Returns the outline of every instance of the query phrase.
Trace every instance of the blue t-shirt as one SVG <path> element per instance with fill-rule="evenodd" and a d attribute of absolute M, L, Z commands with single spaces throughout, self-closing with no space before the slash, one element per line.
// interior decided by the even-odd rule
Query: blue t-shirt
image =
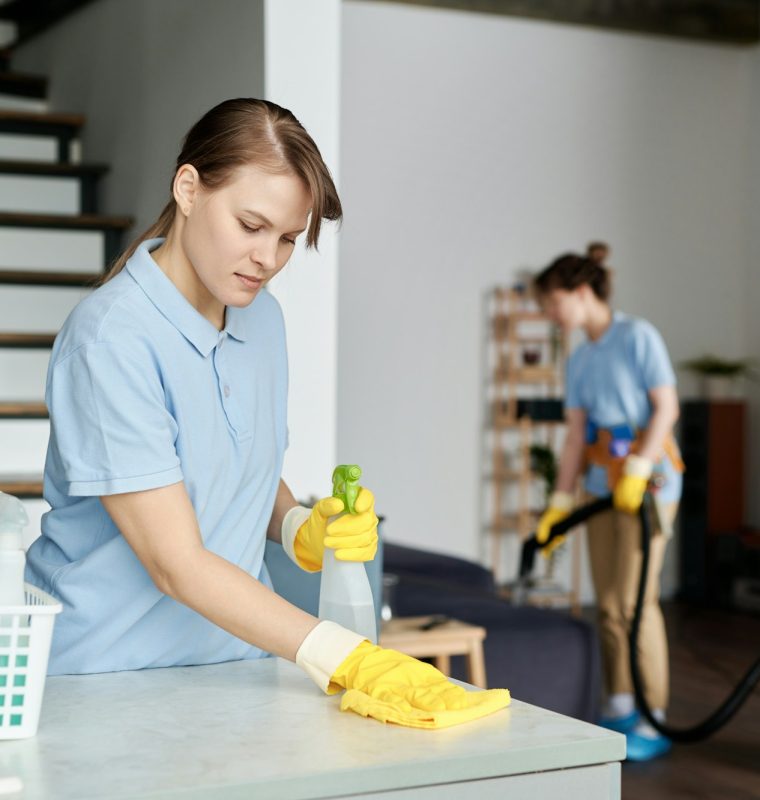
<path fill-rule="evenodd" d="M 42 534 L 27 553 L 27 580 L 59 598 L 65 606 L 55 625 L 48 673 L 78 673 L 210 663 L 260 657 L 265 654 L 159 591 L 103 507 L 99 496 L 151 489 L 184 481 L 198 520 L 205 547 L 271 586 L 263 561 L 266 538 L 287 444 L 287 356 L 282 312 L 272 295 L 263 290 L 247 308 L 226 308 L 225 330 L 219 331 L 189 303 L 149 255 L 162 239 L 145 241 L 118 275 L 76 306 L 56 338 L 48 371 L 46 395 L 51 427 L 44 476 L 44 496 L 52 509 L 42 517 Z"/>
<path fill-rule="evenodd" d="M 575 349 L 568 360 L 566 375 L 566 407 L 582 409 L 590 421 L 602 429 L 625 425 L 635 430 L 644 430 L 648 425 L 653 410 L 648 393 L 653 389 L 664 386 L 675 386 L 676 379 L 664 341 L 655 327 L 645 320 L 615 312 L 610 326 L 597 341 L 587 340 Z M 655 468 L 665 476 L 665 484 L 658 496 L 664 502 L 676 501 L 681 495 L 682 477 L 673 467 L 668 459 L 663 459 Z M 606 468 L 591 465 L 585 475 L 585 489 L 593 495 L 604 496 L 610 493 Z"/>

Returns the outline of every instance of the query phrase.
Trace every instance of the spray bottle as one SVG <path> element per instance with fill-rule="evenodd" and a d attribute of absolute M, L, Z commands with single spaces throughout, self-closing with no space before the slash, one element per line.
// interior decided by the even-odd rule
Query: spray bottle
<path fill-rule="evenodd" d="M 337 560 L 332 548 L 325 548 L 323 559 L 319 604 L 319 618 L 333 621 L 364 636 L 375 644 L 377 640 L 376 614 L 370 585 L 363 562 L 346 562 Z M 361 469 L 355 465 L 340 465 L 333 472 L 333 496 L 342 499 L 347 513 L 356 513 L 354 505 L 359 492 L 358 482 L 361 475 Z"/>
<path fill-rule="evenodd" d="M 0 492 L 0 606 L 25 606 L 24 580 L 25 558 L 22 535 L 23 530 L 29 521 L 26 511 L 20 500 L 13 496 Z"/>

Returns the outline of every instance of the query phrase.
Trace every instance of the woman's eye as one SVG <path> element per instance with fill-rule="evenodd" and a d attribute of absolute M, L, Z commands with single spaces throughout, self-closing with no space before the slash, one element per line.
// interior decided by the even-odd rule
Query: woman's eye
<path fill-rule="evenodd" d="M 253 233 L 259 230 L 261 228 L 259 227 L 251 227 L 241 220 L 239 220 L 239 222 L 243 230 L 248 233 Z"/>
<path fill-rule="evenodd" d="M 295 239 L 287 238 L 288 237 L 283 237 L 283 241 L 292 246 L 294 246 L 296 242 L 295 243 Z"/>

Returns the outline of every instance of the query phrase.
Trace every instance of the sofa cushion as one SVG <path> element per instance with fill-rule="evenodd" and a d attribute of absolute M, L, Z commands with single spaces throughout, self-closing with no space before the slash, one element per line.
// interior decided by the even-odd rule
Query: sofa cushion
<path fill-rule="evenodd" d="M 460 558 L 404 546 L 385 541 L 383 571 L 399 575 L 420 576 L 427 578 L 436 578 L 450 582 L 494 592 L 494 582 L 491 572 L 480 565 Z"/>

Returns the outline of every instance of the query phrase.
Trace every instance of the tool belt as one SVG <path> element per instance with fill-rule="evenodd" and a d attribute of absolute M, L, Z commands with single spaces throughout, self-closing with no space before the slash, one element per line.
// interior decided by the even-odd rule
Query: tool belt
<path fill-rule="evenodd" d="M 637 453 L 641 445 L 641 433 L 626 425 L 602 429 L 589 421 L 586 431 L 586 444 L 584 452 L 584 470 L 592 465 L 605 468 L 607 472 L 608 488 L 612 491 L 621 476 L 625 459 L 629 454 Z M 670 433 L 663 444 L 663 456 L 669 460 L 676 472 L 683 473 L 685 468 L 678 444 Z"/>

